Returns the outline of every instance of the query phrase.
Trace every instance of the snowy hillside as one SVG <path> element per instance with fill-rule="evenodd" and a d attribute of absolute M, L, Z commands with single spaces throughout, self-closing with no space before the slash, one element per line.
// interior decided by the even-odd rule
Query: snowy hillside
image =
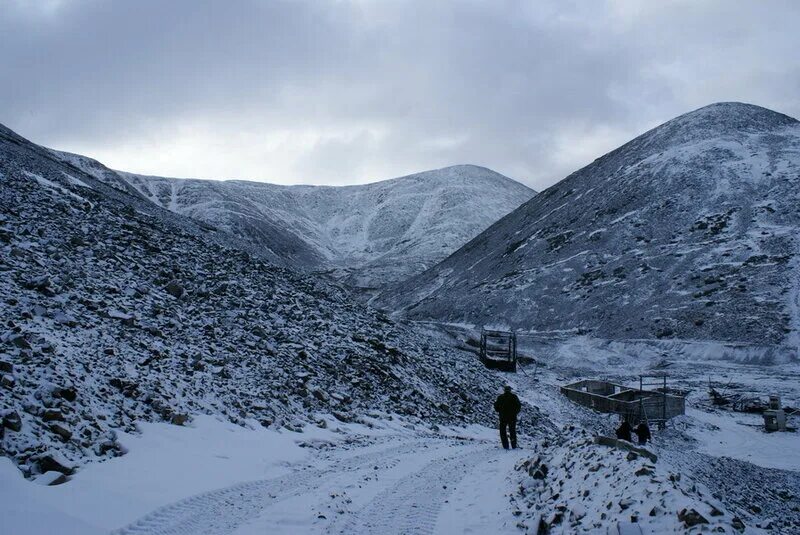
<path fill-rule="evenodd" d="M 334 275 L 355 286 L 376 287 L 403 280 L 432 266 L 534 195 L 534 190 L 486 168 L 469 165 L 454 166 L 360 186 L 282 186 L 258 182 L 197 180 L 154 177 L 111 171 L 89 158 L 54 151 L 58 156 L 116 187 L 136 190 L 159 206 L 233 234 L 257 248 L 271 252 L 289 266 L 332 271 Z"/>
<path fill-rule="evenodd" d="M 552 186 L 478 236 L 440 264 L 377 299 L 386 309 L 403 310 L 410 317 L 472 323 L 503 322 L 517 328 L 536 330 L 569 330 L 609 338 L 663 338 L 708 339 L 796 346 L 800 332 L 800 309 L 797 236 L 800 224 L 800 123 L 793 118 L 753 105 L 722 102 L 688 113 L 653 129 Z M 794 358 L 794 349 L 778 358 Z"/>
<path fill-rule="evenodd" d="M 0 453 L 14 460 L 30 477 L 47 471 L 68 473 L 88 460 L 114 456 L 124 451 L 116 441 L 118 431 L 135 432 L 138 421 L 165 421 L 180 425 L 200 413 L 214 414 L 233 423 L 296 430 L 320 423 L 317 413 L 333 414 L 344 422 L 369 415 L 391 413 L 426 422 L 479 421 L 487 417 L 475 408 L 488 402 L 497 383 L 469 354 L 454 351 L 349 300 L 346 293 L 320 279 L 301 276 L 215 242 L 214 234 L 181 217 L 111 187 L 52 157 L 50 153 L 5 129 L 0 129 L 0 298 L 2 303 L 0 415 L 3 419 Z"/>

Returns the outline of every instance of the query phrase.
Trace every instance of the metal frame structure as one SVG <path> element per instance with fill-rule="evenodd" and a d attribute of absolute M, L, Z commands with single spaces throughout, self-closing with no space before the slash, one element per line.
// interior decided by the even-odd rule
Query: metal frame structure
<path fill-rule="evenodd" d="M 516 333 L 512 331 L 489 330 L 484 328 L 481 332 L 480 351 L 480 360 L 487 368 L 496 369 L 503 371 L 516 372 L 517 364 L 517 344 Z"/>
<path fill-rule="evenodd" d="M 667 420 L 667 375 L 661 372 L 660 374 L 640 375 L 640 384 L 639 391 L 644 392 L 646 387 L 650 387 L 657 392 L 661 392 L 662 396 L 661 413 L 659 418 L 648 418 L 646 410 L 643 405 L 641 411 L 645 421 L 652 420 L 656 421 L 661 428 Z"/>
<path fill-rule="evenodd" d="M 646 376 L 640 377 L 640 388 L 636 389 L 605 381 L 593 380 L 584 380 L 562 386 L 560 390 L 562 394 L 575 403 L 591 408 L 600 412 L 617 414 L 624 418 L 634 425 L 640 421 L 647 421 L 651 423 L 657 423 L 659 427 L 663 427 L 668 419 L 676 416 L 685 414 L 685 396 L 676 392 L 668 393 L 666 387 L 666 377 L 659 376 L 660 381 L 658 390 L 646 390 L 644 386 L 652 386 L 645 380 L 653 376 Z"/>

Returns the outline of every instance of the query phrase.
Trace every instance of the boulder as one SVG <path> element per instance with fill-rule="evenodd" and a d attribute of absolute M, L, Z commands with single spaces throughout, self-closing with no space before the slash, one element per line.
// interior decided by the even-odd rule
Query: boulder
<path fill-rule="evenodd" d="M 348 423 L 352 421 L 352 417 L 348 414 L 344 412 L 336 411 L 332 411 L 332 415 L 339 421 L 344 423 Z"/>
<path fill-rule="evenodd" d="M 9 373 L 9 374 L 13 373 L 13 365 L 9 362 L 0 360 L 0 372 Z"/>
<path fill-rule="evenodd" d="M 12 375 L 3 375 L 0 379 L 0 383 L 4 387 L 8 389 L 13 389 L 16 383 L 16 378 Z"/>
<path fill-rule="evenodd" d="M 61 473 L 65 475 L 70 475 L 74 472 L 74 468 L 62 457 L 56 454 L 50 453 L 43 455 L 36 460 L 36 464 L 40 472 L 45 473 L 52 471 Z"/>
<path fill-rule="evenodd" d="M 25 339 L 24 335 L 20 334 L 13 334 L 8 338 L 8 342 L 20 349 L 31 349 L 30 343 Z"/>
<path fill-rule="evenodd" d="M 71 316 L 65 313 L 59 311 L 55 313 L 53 317 L 54 321 L 58 323 L 69 327 L 73 327 L 77 326 L 77 321 Z"/>
<path fill-rule="evenodd" d="M 72 387 L 58 387 L 53 392 L 53 396 L 71 402 L 75 401 L 77 394 L 76 390 Z"/>
<path fill-rule="evenodd" d="M 68 481 L 68 479 L 66 475 L 58 471 L 53 470 L 44 473 L 36 477 L 34 481 L 38 484 L 48 486 L 53 486 L 62 484 Z"/>
<path fill-rule="evenodd" d="M 543 480 L 547 477 L 549 470 L 546 464 L 542 463 L 531 476 L 535 479 Z"/>
<path fill-rule="evenodd" d="M 165 287 L 165 291 L 171 295 L 176 298 L 180 298 L 184 295 L 185 291 L 182 285 L 175 280 L 171 280 Z"/>
<path fill-rule="evenodd" d="M 57 435 L 62 439 L 62 441 L 66 442 L 70 440 L 72 436 L 72 432 L 67 427 L 60 424 L 55 423 L 50 425 L 50 430 Z"/>
<path fill-rule="evenodd" d="M 643 466 L 635 472 L 636 477 L 637 476 L 649 476 L 654 474 L 654 472 L 652 468 L 645 466 Z"/>
<path fill-rule="evenodd" d="M 264 328 L 258 325 L 257 325 L 252 329 L 252 333 L 258 337 L 264 339 L 262 338 L 267 338 L 268 334 Z"/>
<path fill-rule="evenodd" d="M 691 527 L 702 524 L 707 524 L 709 523 L 707 519 L 694 509 L 682 509 L 678 514 L 679 521 L 683 522 L 686 527 Z"/>
<path fill-rule="evenodd" d="M 42 417 L 43 421 L 47 422 L 56 421 L 64 421 L 63 414 L 58 410 L 52 409 L 48 409 L 44 411 Z"/>
<path fill-rule="evenodd" d="M 7 428 L 13 431 L 18 432 L 21 430 L 22 426 L 20 415 L 15 411 L 11 411 L 4 416 L 2 422 L 4 428 Z"/>
<path fill-rule="evenodd" d="M 182 426 L 189 420 L 189 416 L 187 414 L 177 413 L 171 416 L 170 422 L 175 425 Z"/>

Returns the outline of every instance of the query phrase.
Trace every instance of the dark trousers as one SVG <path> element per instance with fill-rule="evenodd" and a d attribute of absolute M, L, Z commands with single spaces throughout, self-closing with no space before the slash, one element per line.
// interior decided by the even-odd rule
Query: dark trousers
<path fill-rule="evenodd" d="M 516 425 L 516 417 L 505 418 L 501 416 L 499 428 L 501 441 L 504 449 L 509 449 L 509 435 L 510 439 L 511 448 L 517 448 Z"/>

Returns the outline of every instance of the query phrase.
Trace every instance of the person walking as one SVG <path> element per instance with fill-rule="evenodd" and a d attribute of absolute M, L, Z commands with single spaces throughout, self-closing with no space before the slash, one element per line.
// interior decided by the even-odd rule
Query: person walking
<path fill-rule="evenodd" d="M 519 399 L 511 390 L 511 386 L 504 386 L 504 391 L 496 400 L 493 407 L 499 416 L 499 427 L 501 442 L 504 449 L 509 449 L 509 437 L 511 448 L 516 449 L 517 445 L 516 426 L 517 416 L 521 409 L 521 404 Z"/>

